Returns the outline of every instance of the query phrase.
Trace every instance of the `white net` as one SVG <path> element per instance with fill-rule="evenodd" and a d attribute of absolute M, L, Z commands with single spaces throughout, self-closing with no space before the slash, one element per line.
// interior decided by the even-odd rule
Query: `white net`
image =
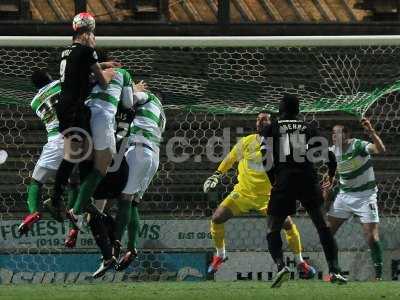
<path fill-rule="evenodd" d="M 397 46 L 365 46 L 358 47 L 184 48 L 109 48 L 110 54 L 130 71 L 135 81 L 145 80 L 151 88 L 162 92 L 167 113 L 167 127 L 162 145 L 159 169 L 139 209 L 143 219 L 140 232 L 140 255 L 130 272 L 121 274 L 108 274 L 105 280 L 149 280 L 204 277 L 207 259 L 212 247 L 209 231 L 209 220 L 213 211 L 231 190 L 236 181 L 235 170 L 231 171 L 213 193 L 203 194 L 202 187 L 203 181 L 216 170 L 218 164 L 240 137 L 254 132 L 256 113 L 262 110 L 276 111 L 279 98 L 285 93 L 297 94 L 302 101 L 302 108 L 306 117 L 316 120 L 327 136 L 335 123 L 341 122 L 351 126 L 355 137 L 367 138 L 356 120 L 362 114 L 370 117 L 388 149 L 386 154 L 373 159 L 379 187 L 379 206 L 382 219 L 382 239 L 386 251 L 399 249 L 400 241 L 395 229 L 398 225 L 400 212 L 399 171 L 400 147 L 397 142 L 400 130 L 398 81 L 400 52 Z M 38 223 L 27 236 L 18 237 L 17 227 L 26 210 L 26 188 L 42 146 L 46 141 L 45 130 L 28 106 L 34 93 L 29 81 L 32 70 L 44 67 L 57 74 L 61 48 L 1 47 L 0 52 L 0 148 L 7 151 L 9 158 L 0 168 L 1 233 L 0 252 L 0 265 L 3 281 L 10 277 L 12 281 L 63 282 L 86 281 L 90 271 L 75 270 L 71 265 L 81 264 L 83 259 L 91 266 L 97 262 L 97 250 L 89 234 L 81 234 L 76 250 L 66 250 L 63 245 L 67 226 L 46 218 Z M 254 214 L 228 222 L 226 229 L 227 249 L 237 251 L 266 251 L 264 219 Z M 367 249 L 360 227 L 354 222 L 349 222 L 338 234 L 339 248 L 343 250 L 364 253 Z M 296 221 L 302 234 L 304 250 L 310 252 L 321 250 L 315 234 L 307 234 L 312 228 L 300 207 Z M 49 190 L 45 189 L 41 199 L 46 199 Z M 198 255 L 198 265 L 190 255 Z M 81 254 L 94 254 L 82 258 Z"/>

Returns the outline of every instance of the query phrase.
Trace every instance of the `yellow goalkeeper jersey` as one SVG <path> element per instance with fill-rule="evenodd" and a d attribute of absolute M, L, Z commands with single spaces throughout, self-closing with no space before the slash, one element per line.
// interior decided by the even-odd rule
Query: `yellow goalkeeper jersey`
<path fill-rule="evenodd" d="M 268 177 L 263 167 L 262 160 L 262 155 L 260 149 L 261 137 L 257 134 L 252 134 L 240 139 L 239 141 L 221 163 L 217 170 L 224 174 L 238 161 L 238 182 L 235 186 L 233 190 L 247 196 L 254 197 L 270 195 L 272 186 Z"/>

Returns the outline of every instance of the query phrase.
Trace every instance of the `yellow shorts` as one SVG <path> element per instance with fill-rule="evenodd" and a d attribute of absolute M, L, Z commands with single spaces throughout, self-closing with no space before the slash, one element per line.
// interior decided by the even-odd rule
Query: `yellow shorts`
<path fill-rule="evenodd" d="M 242 215 L 251 211 L 256 211 L 262 215 L 266 215 L 266 211 L 268 206 L 269 200 L 269 195 L 265 196 L 261 196 L 255 197 L 256 196 L 249 197 L 251 196 L 246 196 L 237 191 L 232 191 L 223 201 L 220 206 L 227 208 L 232 212 L 234 216 Z"/>

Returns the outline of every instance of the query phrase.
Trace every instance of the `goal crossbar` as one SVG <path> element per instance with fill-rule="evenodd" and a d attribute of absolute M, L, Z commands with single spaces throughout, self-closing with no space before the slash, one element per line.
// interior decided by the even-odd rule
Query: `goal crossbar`
<path fill-rule="evenodd" d="M 377 46 L 395 46 L 400 45 L 400 35 L 382 35 L 380 36 L 371 35 L 367 36 L 254 36 L 242 36 L 238 37 L 234 36 L 214 37 L 179 37 L 175 36 L 167 37 L 114 37 L 102 36 L 96 37 L 96 42 L 98 47 L 112 48 L 119 47 L 139 48 L 144 47 L 238 47 L 242 48 L 257 47 L 322 47 Z M 71 43 L 71 36 L 52 37 L 46 36 L 0 36 L 0 47 L 60 47 L 65 46 Z"/>

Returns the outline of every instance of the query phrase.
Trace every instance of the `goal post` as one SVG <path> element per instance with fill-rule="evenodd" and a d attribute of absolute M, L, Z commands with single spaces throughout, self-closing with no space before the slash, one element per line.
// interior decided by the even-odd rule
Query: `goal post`
<path fill-rule="evenodd" d="M 400 195 L 398 187 L 400 182 L 400 147 L 398 143 L 400 132 L 400 36 L 229 37 L 96 37 L 97 47 L 104 48 L 131 73 L 134 81 L 143 80 L 153 89 L 162 93 L 167 116 L 167 127 L 162 144 L 159 169 L 139 208 L 142 218 L 140 230 L 140 255 L 133 268 L 122 274 L 107 275 L 110 281 L 128 280 L 191 279 L 205 279 L 207 260 L 213 249 L 209 231 L 209 223 L 212 212 L 229 193 L 236 182 L 235 169 L 231 170 L 212 193 L 204 194 L 202 188 L 203 181 L 215 171 L 219 163 L 239 138 L 255 132 L 255 117 L 261 111 L 276 112 L 280 98 L 287 93 L 298 95 L 301 101 L 301 109 L 305 117 L 318 123 L 324 134 L 328 136 L 333 125 L 339 122 L 351 126 L 355 137 L 368 139 L 358 122 L 361 115 L 369 117 L 388 148 L 386 155 L 373 158 L 379 189 L 379 206 L 381 214 L 381 234 L 385 250 L 385 279 L 395 278 L 391 267 L 400 257 L 400 236 L 396 230 L 400 223 Z M 62 245 L 67 226 L 47 218 L 35 225 L 29 236 L 17 237 L 16 229 L 26 209 L 26 188 L 35 163 L 46 140 L 45 131 L 29 107 L 34 91 L 29 81 L 32 71 L 38 68 L 47 68 L 57 78 L 61 49 L 72 41 L 70 37 L 0 37 L 0 150 L 7 150 L 8 160 L 0 166 L 0 276 L 14 280 L 34 282 L 70 282 L 90 280 L 88 275 L 97 263 L 97 250 L 88 232 L 81 234 L 76 250 L 67 250 Z M 265 222 L 263 216 L 251 214 L 231 220 L 226 225 L 226 245 L 231 257 L 223 272 L 218 273 L 217 279 L 235 280 L 239 274 L 260 273 L 263 280 L 268 280 L 269 272 L 276 272 L 269 258 L 265 238 Z M 337 237 L 344 268 L 353 279 L 366 280 L 372 273 L 368 249 L 357 220 L 352 220 L 339 231 Z M 326 269 L 317 235 L 300 206 L 294 219 L 300 231 L 306 255 L 322 274 Z M 83 259 L 90 262 L 84 267 L 78 265 Z M 49 189 L 45 189 L 41 198 L 45 200 Z M 288 251 L 288 260 L 294 260 Z"/>

